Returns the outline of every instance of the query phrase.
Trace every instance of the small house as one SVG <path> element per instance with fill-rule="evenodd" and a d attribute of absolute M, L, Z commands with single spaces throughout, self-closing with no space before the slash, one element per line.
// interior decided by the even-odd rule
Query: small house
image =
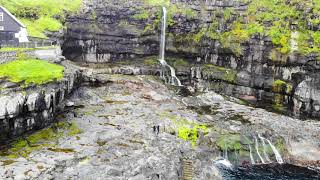
<path fill-rule="evenodd" d="M 3 45 L 7 45 L 16 46 L 20 44 L 21 43 L 29 42 L 27 33 L 26 26 L 22 23 L 4 7 L 0 6 L 0 44 Z"/>

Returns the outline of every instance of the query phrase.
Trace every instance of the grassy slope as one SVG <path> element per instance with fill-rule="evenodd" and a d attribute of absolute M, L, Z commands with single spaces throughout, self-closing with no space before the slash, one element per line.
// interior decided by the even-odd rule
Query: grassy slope
<path fill-rule="evenodd" d="M 18 60 L 3 64 L 0 65 L 0 78 L 9 78 L 7 79 L 13 82 L 23 82 L 27 85 L 31 83 L 37 84 L 42 84 L 56 80 L 58 80 L 62 78 L 64 73 L 64 67 L 63 67 L 59 65 L 49 63 L 41 60 L 28 59 L 26 60 Z"/>
<path fill-rule="evenodd" d="M 0 0 L 0 4 L 8 9 L 12 13 L 20 19 L 27 27 L 28 32 L 30 36 L 46 38 L 44 31 L 48 30 L 49 31 L 56 31 L 62 28 L 65 17 L 65 12 L 75 12 L 80 9 L 83 0 Z"/>

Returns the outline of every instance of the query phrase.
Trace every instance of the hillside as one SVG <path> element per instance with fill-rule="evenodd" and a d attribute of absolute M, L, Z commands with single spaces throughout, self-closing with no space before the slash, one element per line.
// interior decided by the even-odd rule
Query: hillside
<path fill-rule="evenodd" d="M 45 31 L 57 31 L 62 28 L 65 21 L 66 13 L 74 13 L 78 11 L 81 6 L 82 0 L 0 0 L 0 5 L 6 8 L 26 25 L 29 35 L 35 37 L 46 38 Z"/>

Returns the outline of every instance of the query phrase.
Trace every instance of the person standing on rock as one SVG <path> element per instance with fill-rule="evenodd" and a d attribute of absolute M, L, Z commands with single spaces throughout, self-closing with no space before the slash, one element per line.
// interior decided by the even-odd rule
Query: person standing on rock
<path fill-rule="evenodd" d="M 157 125 L 156 129 L 157 127 L 157 134 L 159 134 L 160 130 L 160 125 Z"/>

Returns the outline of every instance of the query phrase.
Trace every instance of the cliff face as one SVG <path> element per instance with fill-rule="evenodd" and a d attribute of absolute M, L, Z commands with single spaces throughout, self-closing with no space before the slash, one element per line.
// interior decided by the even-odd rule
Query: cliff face
<path fill-rule="evenodd" d="M 286 111 L 298 116 L 307 117 L 320 117 L 320 97 L 316 97 L 320 92 L 320 65 L 317 54 L 319 50 L 319 37 L 316 31 L 320 28 L 316 20 L 319 6 L 311 1 L 300 2 L 274 1 L 241 0 L 225 1 L 219 0 L 193 1 L 189 0 L 153 1 L 136 0 L 132 1 L 95 0 L 84 3 L 83 12 L 76 16 L 68 16 L 63 48 L 64 54 L 68 59 L 85 62 L 103 63 L 126 59 L 134 59 L 159 54 L 159 32 L 161 13 L 161 7 L 166 6 L 168 10 L 167 56 L 183 57 L 188 65 L 189 82 L 200 90 L 209 89 L 244 99 L 259 104 L 269 104 L 274 110 Z M 176 69 L 181 69 L 177 62 Z"/>
<path fill-rule="evenodd" d="M 2 143 L 29 132 L 43 128 L 55 121 L 55 117 L 60 110 L 64 108 L 64 102 L 69 95 L 81 82 L 81 74 L 79 71 L 66 67 L 65 77 L 62 80 L 37 87 L 29 87 L 25 88 L 17 87 L 8 88 L 1 91 L 0 104 L 0 142 Z"/>

